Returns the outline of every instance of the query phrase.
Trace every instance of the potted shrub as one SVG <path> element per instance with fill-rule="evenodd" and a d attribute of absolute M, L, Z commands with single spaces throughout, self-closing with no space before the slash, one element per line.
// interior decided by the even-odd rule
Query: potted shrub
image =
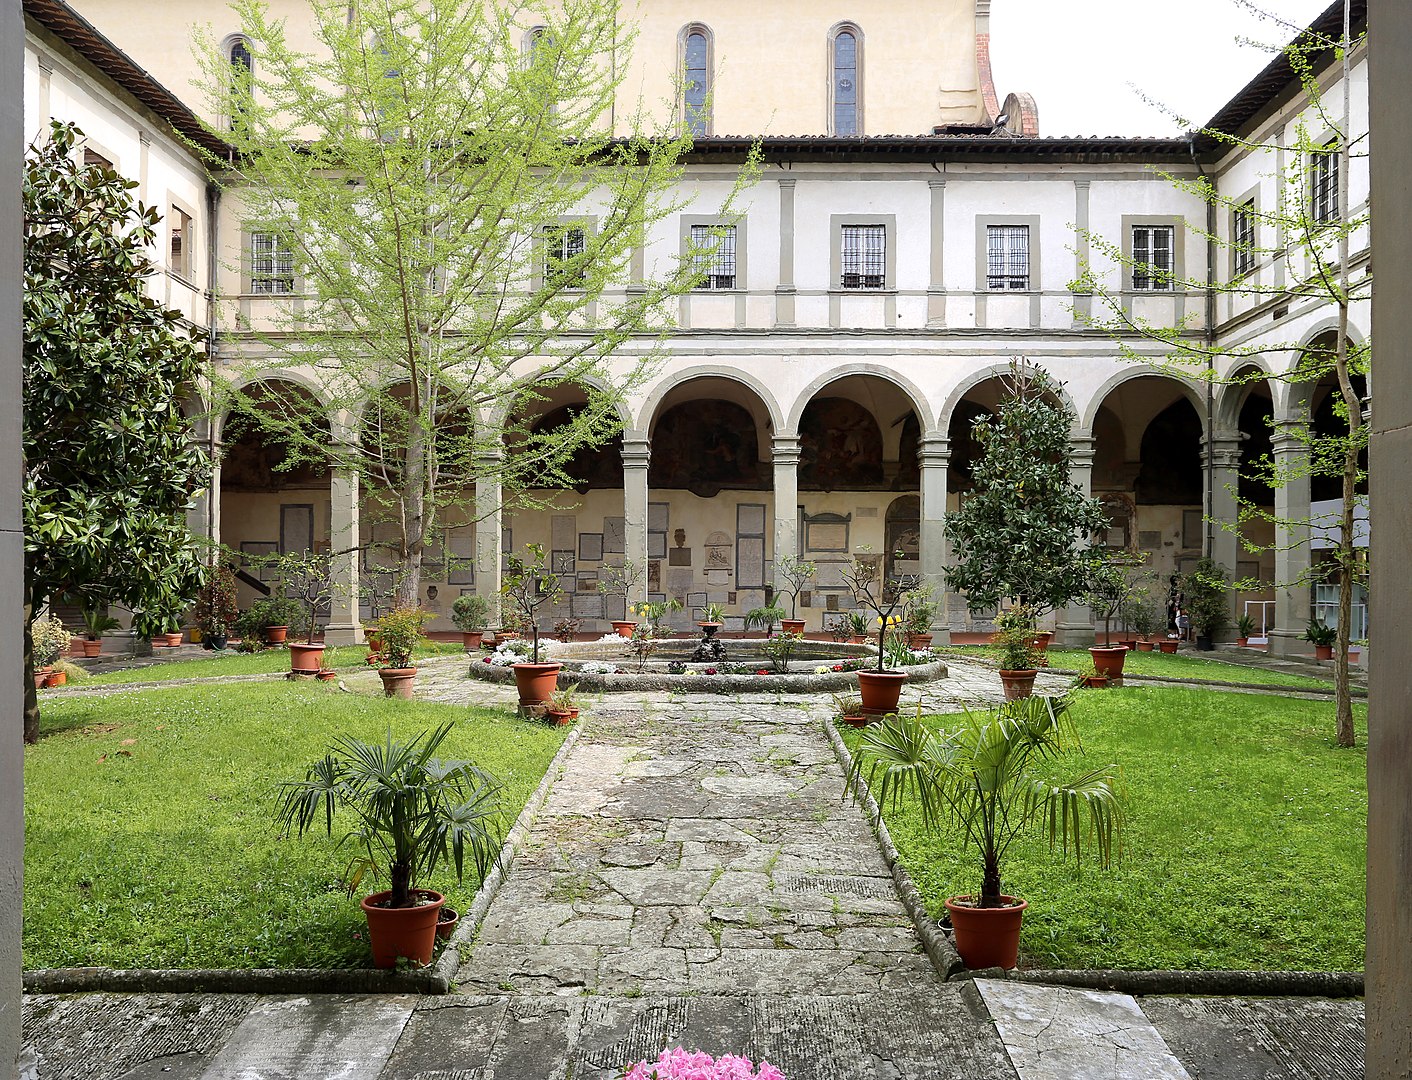
<path fill-rule="evenodd" d="M 1116 766 L 1099 767 L 1067 783 L 1056 782 L 1049 774 L 1055 759 L 1079 743 L 1069 712 L 1071 697 L 1035 696 L 1003 704 L 997 711 L 978 715 L 967 713 L 961 726 L 951 731 L 933 731 L 920 716 L 889 718 L 881 727 L 864 730 L 849 777 L 856 798 L 860 781 L 878 782 L 878 801 L 916 799 L 925 827 L 934 830 L 949 821 L 961 844 L 974 845 L 982 859 L 979 891 L 951 897 L 946 901 L 960 958 L 972 969 L 1017 966 L 1020 926 L 1028 902 L 1004 893 L 1001 862 L 1014 838 L 1036 825 L 1047 834 L 1052 849 L 1056 843 L 1079 859 L 1082 841 L 1105 867 L 1109 865 L 1122 820 L 1116 790 Z"/>
<path fill-rule="evenodd" d="M 1032 694 L 1037 671 L 1034 619 L 1032 611 L 1021 604 L 998 614 L 995 620 L 1000 657 L 1000 674 L 1005 700 L 1011 701 L 1027 698 Z"/>
<path fill-rule="evenodd" d="M 577 696 L 578 684 L 571 684 L 567 687 L 555 690 L 550 696 L 545 714 L 547 719 L 558 725 L 566 725 L 579 716 L 579 702 Z"/>
<path fill-rule="evenodd" d="M 764 630 L 766 638 L 772 637 L 774 624 L 783 620 L 785 615 L 784 608 L 772 603 L 751 610 L 746 613 L 744 619 L 744 625 L 747 630 L 756 628 Z"/>
<path fill-rule="evenodd" d="M 238 616 L 238 605 L 235 576 L 224 564 L 213 563 L 206 568 L 206 580 L 197 596 L 194 609 L 194 617 L 201 634 L 203 643 L 213 650 L 222 650 L 226 647 Z"/>
<path fill-rule="evenodd" d="M 1112 643 L 1111 638 L 1111 622 L 1131 602 L 1134 595 L 1134 585 L 1131 573 L 1141 560 L 1126 552 L 1116 552 L 1105 549 L 1094 549 L 1086 595 L 1086 600 L 1103 620 L 1103 645 L 1090 647 L 1091 658 L 1098 671 L 1113 679 L 1120 679 L 1127 651 L 1126 645 Z"/>
<path fill-rule="evenodd" d="M 462 633 L 464 647 L 468 652 L 479 647 L 482 635 L 487 625 L 490 609 L 490 602 L 488 598 L 474 593 L 468 593 L 457 597 L 452 606 L 452 621 Z"/>
<path fill-rule="evenodd" d="M 348 888 L 352 894 L 364 874 L 387 870 L 390 888 L 362 899 L 375 966 L 390 969 L 401 957 L 423 966 L 431 961 L 442 894 L 420 887 L 420 881 L 446 863 L 460 881 L 467 854 L 481 877 L 496 860 L 502 843 L 498 781 L 468 761 L 440 761 L 435 754 L 454 726 L 449 724 L 405 742 L 394 741 L 390 732 L 385 743 L 370 744 L 346 737 L 336 740 L 330 752 L 307 768 L 304 780 L 281 783 L 275 819 L 286 834 L 295 830 L 301 837 L 321 820 L 331 837 L 337 810 L 353 813 L 358 825 L 347 835 L 365 848 L 363 857 L 355 861 Z"/>
<path fill-rule="evenodd" d="M 846 621 L 847 637 L 848 642 L 852 644 L 862 644 L 866 643 L 869 630 L 868 620 L 866 614 L 860 611 L 851 611 L 840 617 Z"/>
<path fill-rule="evenodd" d="M 780 619 L 785 632 L 800 635 L 804 633 L 805 621 L 797 617 L 797 597 L 804 587 L 817 573 L 817 567 L 815 563 L 799 559 L 795 556 L 786 554 L 777 561 L 775 569 L 777 580 L 782 580 L 788 585 L 788 589 L 775 592 L 774 603 L 778 605 L 782 596 L 788 596 L 790 601 L 790 619 Z"/>
<path fill-rule="evenodd" d="M 1236 624 L 1237 642 L 1238 647 L 1248 647 L 1249 639 L 1254 634 L 1255 626 L 1253 618 L 1247 613 L 1243 613 L 1238 619 Z"/>
<path fill-rule="evenodd" d="M 864 727 L 868 722 L 868 718 L 864 711 L 862 696 L 855 694 L 850 695 L 833 695 L 836 721 L 855 727 Z"/>
<path fill-rule="evenodd" d="M 71 635 L 60 619 L 51 616 L 34 619 L 31 627 L 34 682 L 36 688 L 46 685 L 47 680 L 53 673 L 52 667 L 70 645 Z"/>
<path fill-rule="evenodd" d="M 582 619 L 571 617 L 563 617 L 554 623 L 553 632 L 557 641 L 567 644 L 571 643 L 580 630 L 582 623 Z"/>
<path fill-rule="evenodd" d="M 600 567 L 597 587 L 600 594 L 622 599 L 625 616 L 620 620 L 610 620 L 615 633 L 624 638 L 632 638 L 636 622 L 629 619 L 632 594 L 639 589 L 644 576 L 644 568 L 631 559 L 624 558 L 621 564 L 616 566 L 606 565 Z"/>
<path fill-rule="evenodd" d="M 120 624 L 118 620 L 109 615 L 104 607 L 95 603 L 91 604 L 85 603 L 82 608 L 82 618 L 85 628 L 83 647 L 84 656 L 90 658 L 99 656 L 101 652 L 103 634 L 119 628 Z"/>
<path fill-rule="evenodd" d="M 556 662 L 541 662 L 537 618 L 538 609 L 546 605 L 555 605 L 563 599 L 558 576 L 550 571 L 545 564 L 546 553 L 542 544 L 526 544 L 526 558 L 513 554 L 508 556 L 506 573 L 501 589 L 506 604 L 527 625 L 532 636 L 531 660 L 513 665 L 521 707 L 542 706 L 554 691 L 561 665 Z"/>
<path fill-rule="evenodd" d="M 1302 637 L 1314 646 L 1315 660 L 1331 660 L 1337 637 L 1336 628 L 1329 626 L 1317 619 L 1311 619 Z"/>
<path fill-rule="evenodd" d="M 1090 664 L 1088 668 L 1080 674 L 1078 682 L 1083 688 L 1096 689 L 1103 689 L 1109 686 L 1109 676 L 1102 672 L 1094 665 Z"/>
<path fill-rule="evenodd" d="M 287 642 L 291 660 L 291 672 L 314 676 L 322 667 L 324 645 L 315 641 L 317 612 L 330 603 L 334 593 L 331 552 L 311 552 L 289 553 L 278 559 L 277 566 L 282 596 L 298 608 L 298 616 L 288 618 L 288 626 L 307 635 L 304 642 Z"/>
<path fill-rule="evenodd" d="M 921 650 L 930 648 L 932 641 L 931 625 L 938 606 L 931 599 L 931 586 L 923 585 L 908 591 L 904 596 L 902 619 L 903 628 L 907 636 L 909 648 Z"/>
<path fill-rule="evenodd" d="M 877 630 L 877 665 L 875 670 L 858 672 L 860 690 L 866 714 L 877 716 L 896 711 L 902 687 L 907 677 L 904 672 L 885 670 L 886 650 L 886 634 L 900 624 L 900 617 L 895 614 L 903 599 L 895 581 L 885 581 L 879 571 L 880 560 L 865 551 L 855 555 L 852 564 L 842 575 L 858 606 L 875 614 Z"/>
<path fill-rule="evenodd" d="M 402 607 L 394 610 L 383 617 L 381 628 L 382 650 L 374 655 L 379 675 L 383 682 L 385 696 L 412 700 L 416 670 L 413 660 L 413 654 L 421 639 L 423 626 L 431 614 L 421 609 Z"/>
<path fill-rule="evenodd" d="M 1208 558 L 1201 558 L 1191 573 L 1183 579 L 1183 592 L 1186 599 L 1198 651 L 1212 651 L 1215 641 L 1227 629 L 1229 617 L 1228 606 L 1229 577 L 1225 567 Z"/>
<path fill-rule="evenodd" d="M 268 645 L 284 644 L 291 630 L 296 636 L 303 631 L 303 607 L 296 601 L 285 596 L 272 595 L 257 600 L 249 610 L 249 620 L 247 624 L 256 628 L 257 635 Z"/>

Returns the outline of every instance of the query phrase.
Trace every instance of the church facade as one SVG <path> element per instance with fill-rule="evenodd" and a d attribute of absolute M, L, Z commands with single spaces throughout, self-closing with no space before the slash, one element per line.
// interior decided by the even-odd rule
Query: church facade
<path fill-rule="evenodd" d="M 574 490 L 539 493 L 553 505 L 533 512 L 502 509 L 490 484 L 468 493 L 466 516 L 444 521 L 422 580 L 422 604 L 445 620 L 455 595 L 497 592 L 507 551 L 543 543 L 568 592 L 548 621 L 573 616 L 591 630 L 622 614 L 596 588 L 606 569 L 628 559 L 645 568 L 645 594 L 682 599 L 684 626 L 707 601 L 725 605 L 729 629 L 768 598 L 778 554 L 795 554 L 819 565 L 798 612 L 812 632 L 852 605 L 840 574 L 858 551 L 878 552 L 890 574 L 914 574 L 940 587 L 948 557 L 942 521 L 968 491 L 972 419 L 995 404 L 1002 376 L 1017 357 L 1057 379 L 1073 415 L 1073 478 L 1109 509 L 1108 546 L 1142 554 L 1160 575 L 1180 573 L 1208 554 L 1239 576 L 1285 583 L 1233 597 L 1234 613 L 1250 612 L 1274 651 L 1293 651 L 1324 594 L 1302 577 L 1320 544 L 1299 524 L 1250 524 L 1251 551 L 1218 522 L 1236 520 L 1234 489 L 1291 523 L 1334 495 L 1306 477 L 1269 491 L 1239 479 L 1261 457 L 1292 463 L 1304 450 L 1296 428 L 1331 423 L 1331 387 L 1289 381 L 1304 349 L 1326 347 L 1337 325 L 1330 306 L 1302 289 L 1297 244 L 1259 214 L 1290 197 L 1284 177 L 1308 165 L 1327 199 L 1326 162 L 1294 160 L 1312 108 L 1297 79 L 1276 58 L 1213 122 L 1248 142 L 1231 148 L 1204 136 L 1152 139 L 1042 136 L 1036 103 L 1021 91 L 998 96 L 989 72 L 989 0 L 848 4 L 647 1 L 625 86 L 651 100 L 670 97 L 675 75 L 709 94 L 680 106 L 698 136 L 679 187 L 684 208 L 649 238 L 643 258 L 686 250 L 694 229 L 726 228 L 703 287 L 682 298 L 662 363 L 621 405 L 622 436 L 574 461 Z M 181 94 L 195 74 L 189 21 L 158 17 L 125 0 L 27 0 L 26 125 L 36 134 L 49 116 L 79 121 L 97 155 L 139 182 L 142 201 L 162 207 L 167 224 L 151 288 L 207 337 L 217 372 L 242 357 L 245 319 L 257 326 L 285 289 L 267 239 L 246 229 L 181 137 L 198 137 L 197 104 Z M 386 534 L 346 476 L 274 470 L 261 446 L 231 436 L 193 401 L 193 434 L 218 460 L 211 489 L 192 511 L 192 527 L 250 556 L 307 548 L 356 549 L 339 569 L 346 583 L 377 571 Z M 1172 370 L 1163 344 L 1097 327 L 1111 304 L 1135 325 L 1178 326 L 1195 342 L 1233 350 L 1209 379 Z M 755 139 L 763 145 L 763 170 L 730 223 L 712 217 Z M 947 595 L 936 619 L 938 633 L 987 629 L 989 614 Z M 326 631 L 330 641 L 359 639 L 366 605 L 335 599 Z M 1361 46 L 1352 56 L 1350 130 L 1367 131 L 1366 67 Z M 1347 179 L 1351 214 L 1367 207 L 1367 157 L 1356 157 Z M 1076 608 L 1055 613 L 1061 634 L 1092 640 L 1092 614 Z M 318 379 L 281 371 L 268 392 L 320 394 Z M 1352 239 L 1355 276 L 1369 272 L 1367 232 Z M 574 390 L 555 390 L 543 421 L 575 405 Z M 1348 337 L 1366 339 L 1367 301 L 1354 306 Z M 231 62 L 259 64 L 239 37 L 230 27 Z M 1240 264 L 1207 234 L 1247 244 Z M 1223 199 L 1213 206 L 1190 189 L 1205 179 Z M 1339 71 L 1321 78 L 1325 101 L 1335 101 Z M 1220 286 L 1236 277 L 1260 288 L 1230 295 Z M 625 343 L 625 367 L 655 344 Z M 1314 25 L 1336 34 L 1336 5 Z M 1099 290 L 1075 288 L 1091 270 Z M 296 33 L 302 4 L 287 4 Z"/>

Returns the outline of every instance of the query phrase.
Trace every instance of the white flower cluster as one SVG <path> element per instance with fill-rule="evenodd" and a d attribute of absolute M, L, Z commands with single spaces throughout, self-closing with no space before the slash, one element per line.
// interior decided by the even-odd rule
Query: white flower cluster
<path fill-rule="evenodd" d="M 615 645 L 626 645 L 631 643 L 632 637 L 625 637 L 614 632 L 611 632 L 598 639 L 598 644 Z"/>
<path fill-rule="evenodd" d="M 580 671 L 585 674 L 612 674 L 616 672 L 617 668 L 614 664 L 598 661 L 589 661 L 582 664 Z"/>
<path fill-rule="evenodd" d="M 509 666 L 523 661 L 525 653 L 523 649 L 515 647 L 517 643 L 513 642 L 505 642 L 496 647 L 495 651 L 489 656 L 488 661 L 492 666 Z"/>

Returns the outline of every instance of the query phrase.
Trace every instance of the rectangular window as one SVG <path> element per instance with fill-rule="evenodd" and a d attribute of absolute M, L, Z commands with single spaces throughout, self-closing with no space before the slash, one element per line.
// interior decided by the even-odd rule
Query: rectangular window
<path fill-rule="evenodd" d="M 1322 224 L 1336 221 L 1338 216 L 1339 156 L 1336 144 L 1331 142 L 1321 150 L 1312 154 L 1310 164 L 1311 210 L 1314 221 Z"/>
<path fill-rule="evenodd" d="M 992 290 L 1026 290 L 1030 289 L 1029 276 L 1029 227 L 1025 225 L 992 225 L 987 227 L 987 287 Z"/>
<path fill-rule="evenodd" d="M 1233 250 L 1233 268 L 1236 276 L 1243 276 L 1254 270 L 1256 262 L 1256 222 L 1254 201 L 1251 200 L 1233 209 L 1231 235 Z"/>
<path fill-rule="evenodd" d="M 886 227 L 882 224 L 841 225 L 841 288 L 846 289 L 879 289 L 885 287 L 886 247 Z"/>
<path fill-rule="evenodd" d="M 543 239 L 544 245 L 544 279 L 546 284 L 558 288 L 582 288 L 585 275 L 582 257 L 586 247 L 585 230 L 578 226 L 554 226 L 545 226 Z"/>
<path fill-rule="evenodd" d="M 273 232 L 253 232 L 251 236 L 251 293 L 258 295 L 287 295 L 294 293 L 294 260 L 292 248 L 286 236 Z"/>
<path fill-rule="evenodd" d="M 1174 226 L 1168 225 L 1152 226 L 1134 226 L 1132 232 L 1132 289 L 1138 291 L 1169 291 L 1173 289 L 1174 255 Z"/>
<path fill-rule="evenodd" d="M 170 234 L 169 267 L 175 273 L 184 277 L 189 277 L 191 273 L 192 218 L 178 207 L 171 205 L 168 218 Z"/>
<path fill-rule="evenodd" d="M 705 274 L 697 288 L 712 290 L 718 289 L 727 290 L 736 288 L 736 245 L 737 231 L 735 226 L 691 225 L 690 230 L 690 245 L 695 252 L 694 267 L 700 273 Z"/>

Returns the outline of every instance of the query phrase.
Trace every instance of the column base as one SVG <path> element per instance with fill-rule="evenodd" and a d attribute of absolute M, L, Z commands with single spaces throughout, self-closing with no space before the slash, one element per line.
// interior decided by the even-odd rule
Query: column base
<path fill-rule="evenodd" d="M 948 625 L 932 627 L 930 631 L 932 635 L 932 648 L 948 647 L 952 644 L 951 637 L 951 629 Z"/>
<path fill-rule="evenodd" d="M 1303 630 L 1282 629 L 1276 628 L 1269 631 L 1267 645 L 1267 653 L 1272 656 L 1286 656 L 1304 658 L 1313 658 L 1313 646 L 1303 638 Z"/>
<path fill-rule="evenodd" d="M 324 635 L 324 644 L 330 646 L 360 645 L 365 643 L 365 638 L 363 626 L 356 624 L 330 625 L 325 628 Z"/>
<path fill-rule="evenodd" d="M 1086 649 L 1093 646 L 1096 640 L 1096 629 L 1093 625 L 1073 622 L 1058 622 L 1055 629 L 1055 643 L 1064 648 L 1077 648 Z"/>

